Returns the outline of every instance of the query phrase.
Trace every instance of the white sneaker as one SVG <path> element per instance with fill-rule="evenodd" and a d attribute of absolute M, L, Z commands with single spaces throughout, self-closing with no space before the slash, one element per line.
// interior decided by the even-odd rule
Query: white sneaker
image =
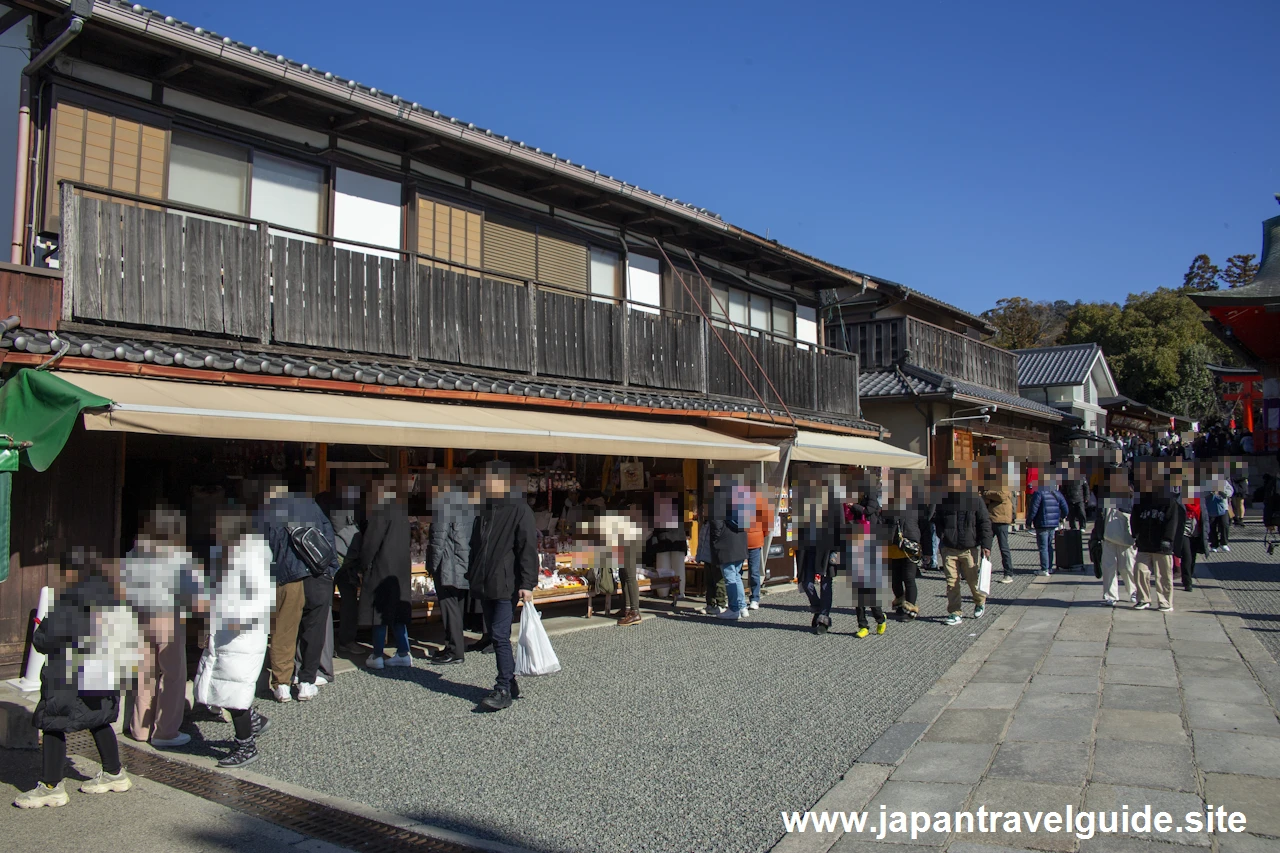
<path fill-rule="evenodd" d="M 1231 549 L 1230 549 L 1229 545 L 1226 545 L 1222 546 L 1221 550 L 1225 552 L 1230 552 Z"/>
<path fill-rule="evenodd" d="M 298 692 L 297 699 L 300 701 L 308 701 L 318 695 L 318 687 L 313 683 L 300 683 L 298 687 Z"/>
<path fill-rule="evenodd" d="M 382 654 L 375 653 L 370 655 L 365 662 L 367 668 L 375 670 L 380 670 L 384 668 L 384 658 Z"/>
<path fill-rule="evenodd" d="M 1137 595 L 1135 591 L 1134 593 L 1131 593 L 1130 598 L 1131 603 L 1137 605 L 1138 601 Z"/>
<path fill-rule="evenodd" d="M 101 770 L 91 779 L 83 783 L 79 789 L 82 793 L 90 794 L 117 793 L 128 792 L 133 786 L 132 782 L 123 767 L 115 774 L 109 774 Z"/>
<path fill-rule="evenodd" d="M 1145 610 L 1150 609 L 1151 605 L 1147 602 L 1137 603 L 1134 609 L 1139 610 Z"/>
<path fill-rule="evenodd" d="M 174 738 L 168 739 L 158 738 L 153 736 L 150 742 L 152 746 L 159 748 L 171 748 L 184 746 L 191 741 L 191 736 L 180 731 Z"/>
<path fill-rule="evenodd" d="M 49 786 L 39 781 L 34 789 L 19 794 L 13 804 L 19 808 L 28 809 L 44 807 L 59 807 L 68 804 L 69 797 L 61 780 L 56 786 Z"/>
<path fill-rule="evenodd" d="M 282 684 L 274 688 L 273 695 L 277 702 L 284 703 L 288 702 L 292 700 L 291 688 L 287 685 Z"/>
<path fill-rule="evenodd" d="M 749 610 L 759 610 L 760 606 L 759 601 L 752 600 L 749 606 Z"/>
<path fill-rule="evenodd" d="M 320 687 L 328 684 L 331 682 L 326 677 L 321 674 L 317 673 L 314 683 L 316 687 Z"/>
<path fill-rule="evenodd" d="M 1220 550 L 1219 549 L 1218 547 L 1210 547 L 1209 552 L 1212 553 L 1216 553 Z"/>
<path fill-rule="evenodd" d="M 391 667 L 412 667 L 412 656 L 407 654 L 405 655 L 398 655 L 390 657 L 386 660 L 385 665 Z"/>
<path fill-rule="evenodd" d="M 718 612 L 718 618 L 726 620 L 738 620 L 742 614 L 738 611 L 728 609 Z"/>
<path fill-rule="evenodd" d="M 1008 584 L 1013 582 L 1013 577 L 1008 575 L 1004 575 L 999 581 L 999 583 L 1004 584 Z"/>
<path fill-rule="evenodd" d="M 749 618 L 750 611 L 750 607 L 745 607 L 739 611 L 738 610 L 739 618 L 744 619 Z"/>
<path fill-rule="evenodd" d="M 723 609 L 716 605 L 712 605 L 708 607 L 699 608 L 697 611 L 700 615 L 717 616 L 727 611 L 727 609 Z"/>

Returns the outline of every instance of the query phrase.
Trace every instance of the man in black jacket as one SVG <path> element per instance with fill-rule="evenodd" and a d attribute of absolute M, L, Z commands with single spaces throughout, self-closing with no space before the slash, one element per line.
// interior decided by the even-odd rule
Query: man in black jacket
<path fill-rule="evenodd" d="M 938 505 L 931 521 L 939 539 L 942 563 L 947 582 L 948 614 L 945 625 L 960 625 L 962 608 L 960 582 L 961 574 L 968 584 L 974 601 L 974 619 L 984 616 L 986 595 L 978 587 L 979 565 L 982 558 L 989 558 L 993 535 L 992 527 L 985 503 L 977 493 L 972 482 L 972 471 L 962 463 L 954 464 L 949 473 L 947 492 Z"/>
<path fill-rule="evenodd" d="M 1155 598 L 1160 611 L 1173 612 L 1172 596 L 1173 592 L 1172 567 L 1173 557 L 1185 524 L 1185 510 L 1173 490 L 1168 463 L 1145 462 L 1139 467 L 1138 482 L 1140 495 L 1130 518 L 1131 531 L 1136 543 L 1135 576 L 1138 598 L 1137 609 L 1149 609 L 1151 599 L 1151 577 L 1155 575 Z"/>
<path fill-rule="evenodd" d="M 315 680 L 323 650 L 326 628 L 330 621 L 333 592 L 333 575 L 339 567 L 335 562 L 327 574 L 315 577 L 294 548 L 290 536 L 290 528 L 313 527 L 320 531 L 336 556 L 335 536 L 331 522 L 313 499 L 304 492 L 301 483 L 295 483 L 293 491 L 281 480 L 267 483 L 266 501 L 255 521 L 258 531 L 267 538 L 272 554 L 272 579 L 276 586 L 269 659 L 271 672 L 270 685 L 277 702 L 291 701 L 290 687 L 294 670 L 294 659 L 301 639 L 302 665 L 298 672 L 298 700 L 305 701 L 315 698 L 318 690 Z"/>
<path fill-rule="evenodd" d="M 513 698 L 519 698 L 519 689 L 514 677 L 514 657 L 510 641 L 511 628 L 517 600 L 531 607 L 539 568 L 536 546 L 537 534 L 533 513 L 525 500 L 511 494 L 511 474 L 506 463 L 494 461 L 486 465 L 484 485 L 485 502 L 473 526 L 467 579 L 472 595 L 481 600 L 486 625 L 490 633 L 497 663 L 497 678 L 494 689 L 479 703 L 479 710 L 496 711 L 510 707 Z"/>
<path fill-rule="evenodd" d="M 1071 530 L 1084 529 L 1087 517 L 1086 508 L 1087 483 L 1081 476 L 1075 465 L 1071 464 L 1067 466 L 1063 474 L 1061 491 L 1065 498 L 1068 506 L 1067 521 Z"/>

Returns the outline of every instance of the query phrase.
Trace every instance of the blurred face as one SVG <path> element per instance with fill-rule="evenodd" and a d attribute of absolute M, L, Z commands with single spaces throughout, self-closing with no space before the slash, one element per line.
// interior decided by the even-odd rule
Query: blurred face
<path fill-rule="evenodd" d="M 507 476 L 498 472 L 487 472 L 484 480 L 485 496 L 489 498 L 495 498 L 504 496 L 509 492 L 510 484 Z"/>

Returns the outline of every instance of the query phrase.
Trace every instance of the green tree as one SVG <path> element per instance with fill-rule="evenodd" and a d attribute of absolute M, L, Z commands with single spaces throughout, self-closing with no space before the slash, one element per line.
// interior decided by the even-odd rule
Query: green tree
<path fill-rule="evenodd" d="M 1209 256 L 1201 253 L 1194 258 L 1188 270 L 1184 275 L 1182 290 L 1201 291 L 1217 290 L 1219 286 L 1218 279 L 1220 272 L 1219 267 L 1212 263 Z"/>
<path fill-rule="evenodd" d="M 1233 288 L 1249 284 L 1257 274 L 1260 265 L 1253 262 L 1257 255 L 1253 254 L 1237 254 L 1228 258 L 1226 266 L 1219 275 L 1220 280 L 1229 288 Z"/>
<path fill-rule="evenodd" d="M 1062 338 L 1063 343 L 1098 343 L 1102 348 L 1121 393 L 1162 410 L 1199 420 L 1213 419 L 1217 408 L 1211 377 L 1205 365 L 1214 361 L 1230 361 L 1230 353 L 1204 328 L 1202 311 L 1186 296 L 1186 290 L 1161 289 L 1152 292 L 1129 295 L 1123 307 L 1113 303 L 1079 303 L 1069 312 Z"/>
<path fill-rule="evenodd" d="M 983 312 L 982 317 L 992 323 L 998 330 L 991 343 L 1005 349 L 1020 349 L 1052 345 L 1056 340 L 1060 323 L 1051 304 L 1037 302 L 1018 296 L 998 300 L 994 309 Z"/>

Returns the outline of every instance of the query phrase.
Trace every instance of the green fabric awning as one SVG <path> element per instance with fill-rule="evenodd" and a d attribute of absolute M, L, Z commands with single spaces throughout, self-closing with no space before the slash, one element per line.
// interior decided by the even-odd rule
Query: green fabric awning
<path fill-rule="evenodd" d="M 48 469 L 64 446 L 82 410 L 111 407 L 111 400 L 90 393 L 55 375 L 31 369 L 22 369 L 0 387 L 0 583 L 7 579 L 10 567 L 11 479 L 20 462 L 42 473 Z"/>
<path fill-rule="evenodd" d="M 31 446 L 20 451 L 21 462 L 40 472 L 47 470 L 64 446 L 81 411 L 85 409 L 107 408 L 113 404 L 111 400 L 88 392 L 54 374 L 24 368 L 0 386 L 0 434 L 8 435 L 17 442 L 31 442 Z"/>

